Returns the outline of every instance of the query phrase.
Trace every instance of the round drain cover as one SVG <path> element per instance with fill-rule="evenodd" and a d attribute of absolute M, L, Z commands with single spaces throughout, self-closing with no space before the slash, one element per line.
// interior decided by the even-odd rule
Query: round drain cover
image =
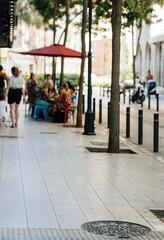
<path fill-rule="evenodd" d="M 81 225 L 82 229 L 91 233 L 103 235 L 116 237 L 121 238 L 129 238 L 133 236 L 138 236 L 146 234 L 151 231 L 150 228 L 147 227 L 142 225 L 129 222 L 117 221 L 95 221 L 91 222 L 88 222 Z"/>

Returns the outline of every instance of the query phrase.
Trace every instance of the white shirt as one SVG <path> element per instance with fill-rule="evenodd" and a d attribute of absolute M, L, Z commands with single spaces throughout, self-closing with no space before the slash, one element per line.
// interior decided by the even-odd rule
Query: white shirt
<path fill-rule="evenodd" d="M 10 87 L 13 88 L 22 88 L 23 86 L 23 78 L 20 76 L 16 77 L 13 76 L 9 77 L 10 83 Z"/>

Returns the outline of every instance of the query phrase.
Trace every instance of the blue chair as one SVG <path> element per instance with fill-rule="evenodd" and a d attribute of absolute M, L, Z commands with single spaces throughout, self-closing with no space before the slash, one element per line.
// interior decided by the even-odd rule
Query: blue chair
<path fill-rule="evenodd" d="M 43 114 L 45 120 L 48 121 L 48 107 L 35 105 L 33 119 L 35 119 L 37 122 L 40 110 L 42 110 Z"/>

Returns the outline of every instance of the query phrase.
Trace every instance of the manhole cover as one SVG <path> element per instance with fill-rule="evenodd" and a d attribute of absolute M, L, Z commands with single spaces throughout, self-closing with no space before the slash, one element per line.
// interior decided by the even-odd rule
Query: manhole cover
<path fill-rule="evenodd" d="M 137 236 L 144 235 L 150 232 L 151 231 L 150 228 L 147 227 L 142 225 L 128 222 L 118 221 L 94 221 L 96 222 L 91 222 L 85 223 L 81 226 L 83 230 L 87 231 L 91 233 L 102 235 L 111 236 L 119 238 L 130 238 L 134 236 Z"/>
<path fill-rule="evenodd" d="M 55 132 L 40 132 L 40 134 L 58 134 Z"/>
<path fill-rule="evenodd" d="M 12 136 L 4 135 L 0 135 L 0 138 L 10 138 L 19 139 L 23 139 L 23 136 Z"/>

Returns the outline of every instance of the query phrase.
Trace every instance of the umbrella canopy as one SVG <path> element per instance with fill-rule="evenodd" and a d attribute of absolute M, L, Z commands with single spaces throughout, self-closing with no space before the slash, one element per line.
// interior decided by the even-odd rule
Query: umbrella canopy
<path fill-rule="evenodd" d="M 31 50 L 30 51 L 22 52 L 18 52 L 21 54 L 36 55 L 41 56 L 58 57 L 66 57 L 77 58 L 81 58 L 81 52 L 76 51 L 69 48 L 67 48 L 63 45 L 58 44 L 54 44 L 52 45 L 51 45 L 47 47 L 40 48 Z"/>

